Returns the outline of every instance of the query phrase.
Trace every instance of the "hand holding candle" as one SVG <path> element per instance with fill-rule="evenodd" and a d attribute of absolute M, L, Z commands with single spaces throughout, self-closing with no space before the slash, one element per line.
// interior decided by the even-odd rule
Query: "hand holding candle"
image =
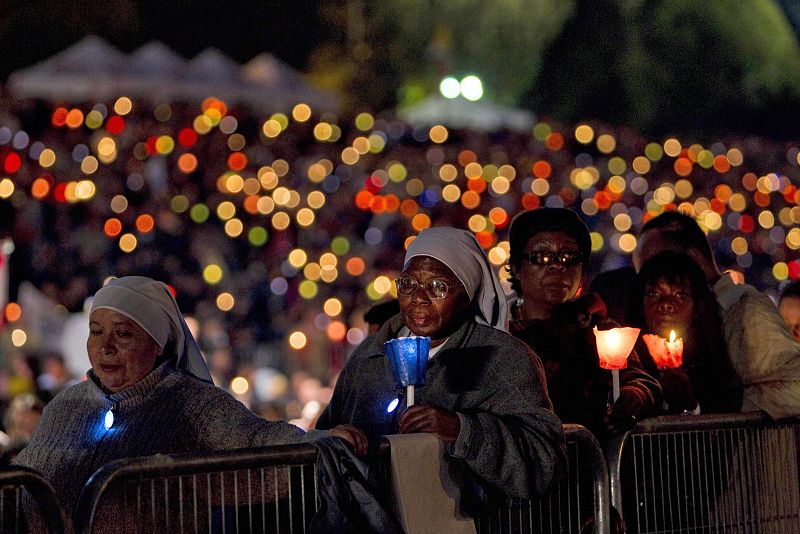
<path fill-rule="evenodd" d="M 623 369 L 627 367 L 627 359 L 631 352 L 641 329 L 628 327 L 613 328 L 608 330 L 598 330 L 596 325 L 593 330 L 595 335 L 598 354 L 601 368 L 612 370 L 613 388 L 613 397 L 615 402 L 619 396 L 619 369 Z"/>
<path fill-rule="evenodd" d="M 430 338 L 421 336 L 410 336 L 393 339 L 384 343 L 384 348 L 389 359 L 398 388 L 406 387 L 407 395 L 407 407 L 414 405 L 414 385 L 425 385 L 425 378 L 430 342 Z"/>
<path fill-rule="evenodd" d="M 677 368 L 682 365 L 683 345 L 683 339 L 676 336 L 676 332 L 672 329 L 669 340 L 653 334 L 646 334 L 642 336 L 644 342 L 658 369 L 666 369 Z"/>

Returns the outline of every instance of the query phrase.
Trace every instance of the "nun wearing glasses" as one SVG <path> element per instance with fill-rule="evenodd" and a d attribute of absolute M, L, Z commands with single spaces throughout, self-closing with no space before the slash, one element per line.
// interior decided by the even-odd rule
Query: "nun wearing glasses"
<path fill-rule="evenodd" d="M 543 362 L 548 388 L 555 412 L 564 423 L 576 423 L 587 427 L 604 446 L 612 433 L 628 429 L 639 419 L 655 414 L 661 393 L 658 382 L 644 371 L 635 352 L 628 357 L 628 367 L 620 372 L 620 398 L 614 403 L 611 398 L 612 379 L 610 371 L 600 368 L 593 331 L 595 326 L 602 330 L 619 326 L 606 318 L 605 303 L 595 293 L 581 294 L 591 253 L 591 240 L 588 228 L 573 211 L 561 208 L 543 208 L 524 212 L 515 217 L 510 228 L 510 282 L 518 297 L 511 309 L 510 331 L 533 349 Z"/>
<path fill-rule="evenodd" d="M 99 468 L 113 460 L 146 455 L 232 449 L 303 442 L 329 435 L 343 439 L 357 451 L 366 452 L 367 438 L 356 429 L 348 427 L 333 428 L 330 433 L 308 432 L 283 421 L 269 421 L 259 417 L 225 391 L 214 386 L 204 360 L 169 288 L 164 283 L 145 277 L 129 276 L 114 279 L 96 293 L 91 308 L 87 351 L 92 366 L 85 381 L 61 392 L 46 406 L 40 422 L 28 445 L 17 457 L 15 463 L 37 470 L 53 485 L 65 511 L 71 513 L 84 483 Z"/>
<path fill-rule="evenodd" d="M 486 492 L 481 495 L 523 498 L 543 493 L 562 469 L 564 441 L 561 423 L 552 411 L 540 361 L 530 348 L 506 332 L 507 308 L 505 296 L 487 258 L 472 233 L 448 227 L 435 227 L 421 232 L 408 247 L 401 272 L 396 282 L 401 311 L 355 349 L 340 375 L 330 404 L 320 417 L 316 428 L 330 428 L 344 423 L 359 427 L 371 438 L 387 434 L 431 433 L 445 443 L 445 461 Z M 385 341 L 411 335 L 431 337 L 425 385 L 416 387 L 415 404 L 407 409 L 403 398 L 397 406 L 398 391 L 384 347 Z"/>

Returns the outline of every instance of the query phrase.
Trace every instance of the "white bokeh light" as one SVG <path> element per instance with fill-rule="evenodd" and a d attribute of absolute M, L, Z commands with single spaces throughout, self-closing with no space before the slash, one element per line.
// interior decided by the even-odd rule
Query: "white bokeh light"
<path fill-rule="evenodd" d="M 461 93 L 467 100 L 474 101 L 479 100 L 483 95 L 483 89 L 481 80 L 477 76 L 471 75 L 461 79 L 460 86 Z"/>
<path fill-rule="evenodd" d="M 461 92 L 461 86 L 458 80 L 452 77 L 445 77 L 440 83 L 439 89 L 441 94 L 446 98 L 451 99 L 457 98 Z"/>

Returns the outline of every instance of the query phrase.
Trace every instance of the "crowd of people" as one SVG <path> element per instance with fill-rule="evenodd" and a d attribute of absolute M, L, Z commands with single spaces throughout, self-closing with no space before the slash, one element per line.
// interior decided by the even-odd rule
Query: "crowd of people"
<path fill-rule="evenodd" d="M 762 411 L 775 418 L 800 415 L 800 346 L 797 290 L 800 208 L 797 150 L 753 139 L 684 147 L 675 138 L 654 146 L 628 132 L 583 124 L 568 135 L 541 121 L 531 134 L 481 134 L 411 126 L 365 113 L 346 125 L 299 107 L 265 121 L 211 98 L 199 110 L 187 105 L 138 105 L 120 101 L 82 108 L 16 103 L 0 117 L 0 164 L 8 177 L 0 186 L 1 236 L 13 239 L 13 251 L 3 259 L 11 281 L 2 338 L 5 460 L 37 468 L 58 482 L 68 508 L 91 470 L 116 457 L 341 438 L 359 455 L 372 437 L 389 433 L 432 433 L 447 445 L 446 456 L 483 499 L 495 492 L 520 498 L 544 491 L 564 466 L 560 422 L 584 424 L 603 442 L 642 419 L 654 415 Z M 409 334 L 432 338 L 426 385 L 418 392 L 418 404 L 386 411 L 398 391 L 382 344 Z M 610 371 L 600 366 L 594 331 L 634 325 L 644 334 L 684 342 L 679 365 L 664 365 L 645 337 L 638 338 L 615 392 Z M 86 321 L 86 377 L 70 372 L 57 342 L 69 313 Z M 182 399 L 180 408 L 162 412 L 156 404 L 165 395 Z M 171 438 L 144 433 L 142 429 L 185 428 Z M 35 287 L 36 301 L 23 298 L 23 285 Z M 62 476 L 76 462 L 86 469 Z M 76 418 L 65 432 L 62 417 Z M 215 413 L 198 413 L 211 403 Z"/>

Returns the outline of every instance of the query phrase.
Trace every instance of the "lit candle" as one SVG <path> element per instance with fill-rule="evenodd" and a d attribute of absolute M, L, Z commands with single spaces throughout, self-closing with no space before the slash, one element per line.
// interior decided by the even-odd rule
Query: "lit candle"
<path fill-rule="evenodd" d="M 642 337 L 654 362 L 659 369 L 667 369 L 680 367 L 682 365 L 683 345 L 683 339 L 677 336 L 673 329 L 670 334 L 669 340 L 653 334 L 645 334 Z"/>
<path fill-rule="evenodd" d="M 612 387 L 614 402 L 619 398 L 619 369 L 624 369 L 627 365 L 627 359 L 632 351 L 640 331 L 638 328 L 624 327 L 613 328 L 608 330 L 598 330 L 596 325 L 593 330 L 595 335 L 598 355 L 601 368 L 612 370 Z"/>

